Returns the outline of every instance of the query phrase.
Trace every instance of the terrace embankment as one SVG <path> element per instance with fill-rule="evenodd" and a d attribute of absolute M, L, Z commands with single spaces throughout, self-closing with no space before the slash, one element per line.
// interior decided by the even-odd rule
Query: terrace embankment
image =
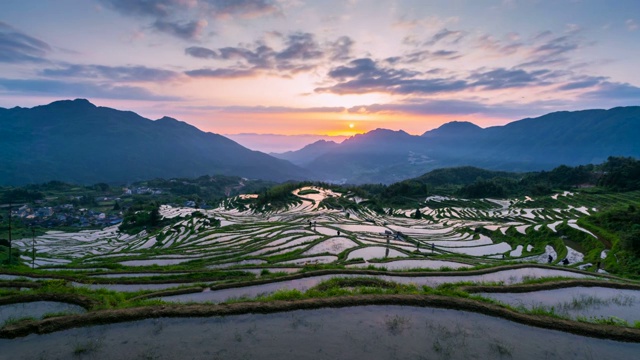
<path fill-rule="evenodd" d="M 58 317 L 35 321 L 26 321 L 9 325 L 0 330 L 0 338 L 15 338 L 34 333 L 41 334 L 54 332 L 75 327 L 121 322 L 134 321 L 149 318 L 176 317 L 202 317 L 235 315 L 253 313 L 271 313 L 332 307 L 339 308 L 370 305 L 396 305 L 418 307 L 428 307 L 461 310 L 479 313 L 533 326 L 572 333 L 585 336 L 629 342 L 640 342 L 640 329 L 577 322 L 569 320 L 519 313 L 496 305 L 463 298 L 456 298 L 434 295 L 361 295 L 357 296 L 349 296 L 291 301 L 253 302 L 213 305 L 208 304 L 184 305 L 166 305 L 96 311 L 84 314 Z"/>
<path fill-rule="evenodd" d="M 580 279 L 570 280 L 556 281 L 533 284 L 519 284 L 503 286 L 495 286 L 475 285 L 459 287 L 459 290 L 471 293 L 521 293 L 559 289 L 577 287 L 599 287 L 615 289 L 640 290 L 640 284 L 631 283 L 611 282 L 594 280 Z"/>
<path fill-rule="evenodd" d="M 99 302 L 86 296 L 77 294 L 53 293 L 38 293 L 34 294 L 22 294 L 0 297 L 0 305 L 4 305 L 24 303 L 43 301 L 61 302 L 78 305 L 88 310 L 90 310 L 101 304 Z"/>

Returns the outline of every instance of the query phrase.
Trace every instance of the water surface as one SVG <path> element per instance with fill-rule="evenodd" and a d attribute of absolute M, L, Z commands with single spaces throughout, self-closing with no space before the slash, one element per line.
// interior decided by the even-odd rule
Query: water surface
<path fill-rule="evenodd" d="M 615 289 L 600 287 L 572 287 L 568 288 L 520 293 L 477 293 L 479 295 L 497 300 L 515 306 L 521 306 L 528 309 L 543 307 L 548 310 L 552 310 L 557 314 L 574 318 L 581 317 L 594 318 L 609 317 L 613 316 L 624 320 L 633 325 L 635 321 L 640 321 L 640 290 Z"/>
<path fill-rule="evenodd" d="M 414 284 L 420 286 L 424 285 L 434 287 L 444 283 L 453 283 L 466 281 L 481 282 L 501 282 L 507 284 L 519 283 L 527 279 L 534 278 L 561 276 L 576 278 L 584 278 L 589 276 L 582 274 L 560 270 L 535 268 L 522 268 L 501 271 L 479 275 L 466 275 L 458 273 L 458 275 L 437 276 L 433 275 L 423 276 L 372 275 L 366 276 L 404 284 Z M 187 294 L 163 297 L 164 301 L 179 302 L 221 302 L 235 298 L 251 298 L 261 295 L 270 294 L 281 289 L 295 289 L 304 291 L 324 281 L 334 278 L 344 278 L 363 277 L 363 275 L 355 274 L 333 274 L 331 275 L 323 275 L 291 280 L 281 281 L 265 284 Z"/>
<path fill-rule="evenodd" d="M 11 354 L 11 359 L 65 359 L 80 358 L 103 359 L 324 359 L 332 360 L 341 359 L 512 359 L 635 359 L 640 352 L 640 344 L 588 338 L 556 331 L 536 328 L 478 314 L 453 310 L 396 306 L 364 306 L 338 309 L 303 310 L 265 315 L 257 314 L 204 318 L 165 318 L 73 329 L 45 335 L 34 335 L 12 340 L 0 340 L 0 348 L 3 354 Z"/>
<path fill-rule="evenodd" d="M 54 313 L 82 313 L 86 311 L 85 309 L 77 305 L 59 302 L 45 301 L 38 301 L 34 302 L 4 305 L 0 306 L 0 327 L 7 321 L 12 319 L 14 320 L 22 318 L 29 317 L 38 319 L 42 318 L 45 314 Z M 2 355 L 0 350 L 0 359 Z"/>

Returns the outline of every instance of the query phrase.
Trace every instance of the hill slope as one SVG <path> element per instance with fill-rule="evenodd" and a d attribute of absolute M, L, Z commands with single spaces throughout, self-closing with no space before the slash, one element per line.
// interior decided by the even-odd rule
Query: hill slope
<path fill-rule="evenodd" d="M 323 180 L 343 181 L 353 183 L 388 183 L 417 176 L 437 168 L 471 165 L 492 170 L 515 171 L 528 171 L 547 170 L 560 165 L 573 165 L 604 162 L 609 156 L 625 156 L 640 157 L 640 107 L 620 107 L 607 110 L 591 110 L 552 113 L 536 118 L 529 118 L 498 126 L 483 129 L 473 124 L 464 122 L 451 122 L 417 137 L 406 133 L 380 129 L 348 139 L 323 155 L 309 161 L 305 167 L 325 175 Z"/>
<path fill-rule="evenodd" d="M 47 105 L 30 108 L 16 108 L 0 110 L 0 169 L 0 184 L 23 184 L 57 180 L 76 183 L 125 182 L 162 177 L 195 177 L 207 174 L 235 175 L 244 177 L 280 181 L 292 179 L 304 179 L 307 172 L 287 162 L 256 151 L 252 151 L 220 135 L 203 132 L 193 126 L 168 117 L 153 121 L 130 112 L 95 106 L 86 100 L 79 99 L 72 101 L 58 101 Z"/>
<path fill-rule="evenodd" d="M 269 154 L 277 158 L 289 161 L 296 165 L 303 166 L 314 160 L 320 156 L 336 148 L 339 144 L 333 141 L 319 140 L 306 146 L 299 150 L 280 153 L 271 153 Z"/>

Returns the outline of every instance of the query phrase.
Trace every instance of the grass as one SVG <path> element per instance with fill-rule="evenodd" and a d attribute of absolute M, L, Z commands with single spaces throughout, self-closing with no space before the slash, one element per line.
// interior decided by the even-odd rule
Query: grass
<path fill-rule="evenodd" d="M 298 192 L 298 195 L 302 196 L 306 195 L 315 194 L 320 194 L 320 191 L 313 189 L 306 189 Z"/>
<path fill-rule="evenodd" d="M 29 316 L 26 316 L 22 317 L 10 317 L 5 320 L 0 328 L 20 323 L 26 321 L 33 321 L 37 320 L 36 318 Z"/>
<path fill-rule="evenodd" d="M 411 322 L 409 318 L 397 315 L 392 316 L 386 315 L 385 317 L 384 324 L 386 329 L 390 334 L 395 336 L 399 335 L 403 332 L 411 327 Z"/>
<path fill-rule="evenodd" d="M 630 326 L 628 322 L 624 320 L 614 316 L 606 317 L 600 316 L 602 317 L 586 317 L 580 316 L 575 319 L 578 321 L 588 323 L 592 323 L 605 325 L 609 325 L 626 327 Z"/>
<path fill-rule="evenodd" d="M 47 319 L 49 318 L 60 317 L 74 314 L 76 313 L 70 312 L 62 311 L 60 312 L 55 312 L 47 313 L 42 316 L 42 319 Z"/>
<path fill-rule="evenodd" d="M 504 357 L 512 357 L 513 347 L 514 346 L 507 345 L 497 340 L 496 340 L 489 345 L 491 351 L 496 354 L 501 358 Z"/>
<path fill-rule="evenodd" d="M 94 339 L 90 339 L 86 341 L 80 342 L 75 344 L 72 351 L 73 355 L 78 357 L 86 355 L 92 353 L 98 352 L 103 345 L 101 340 Z"/>

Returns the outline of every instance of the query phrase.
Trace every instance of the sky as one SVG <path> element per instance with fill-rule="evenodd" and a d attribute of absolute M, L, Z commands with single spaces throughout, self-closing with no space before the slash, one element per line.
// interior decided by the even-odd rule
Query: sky
<path fill-rule="evenodd" d="M 336 140 L 382 127 L 418 135 L 452 120 L 470 121 L 484 128 L 555 111 L 640 105 L 640 0 L 405 0 L 55 0 L 1 0 L 0 5 L 0 107 L 31 107 L 62 99 L 87 98 L 96 105 L 131 110 L 154 120 L 168 115 L 204 130 L 228 135 L 245 145 L 267 151 L 269 141 L 281 150 L 296 148 L 302 140 L 336 136 Z M 248 134 L 277 134 L 262 137 Z"/>

